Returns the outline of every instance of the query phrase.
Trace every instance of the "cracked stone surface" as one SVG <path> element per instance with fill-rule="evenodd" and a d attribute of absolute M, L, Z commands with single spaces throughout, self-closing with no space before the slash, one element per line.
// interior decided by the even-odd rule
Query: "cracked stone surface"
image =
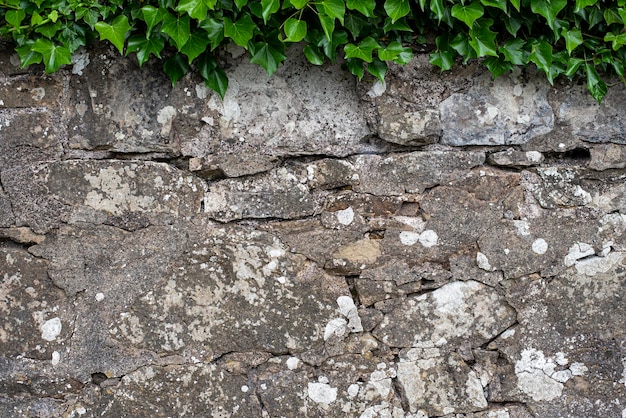
<path fill-rule="evenodd" d="M 171 87 L 157 67 L 147 62 L 143 70 L 100 44 L 81 52 L 81 62 L 50 77 L 22 69 L 9 48 L 0 49 L 0 314 L 0 417 L 168 417 L 172 416 L 422 418 L 626 417 L 626 201 L 623 87 L 613 87 L 600 106 L 587 97 L 582 87 L 557 81 L 552 89 L 531 71 L 517 71 L 494 80 L 473 64 L 442 74 L 427 65 L 428 57 L 419 53 L 406 67 L 390 66 L 385 84 L 357 83 L 335 66 L 309 67 L 300 58 L 288 60 L 272 78 L 246 61 L 240 49 L 228 47 L 220 56 L 232 83 L 223 102 L 192 73 Z"/>

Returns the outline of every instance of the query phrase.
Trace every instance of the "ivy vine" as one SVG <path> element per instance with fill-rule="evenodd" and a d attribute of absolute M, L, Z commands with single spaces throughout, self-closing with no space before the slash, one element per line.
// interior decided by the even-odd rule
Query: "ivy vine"
<path fill-rule="evenodd" d="M 585 77 L 591 94 L 599 103 L 607 92 L 607 78 L 617 76 L 623 81 L 626 56 L 626 0 L 604 1 L 592 0 L 275 0 L 117 0 L 102 2 L 95 0 L 0 0 L 0 37 L 11 39 L 23 66 L 43 63 L 47 73 L 56 72 L 63 64 L 70 64 L 74 53 L 97 38 L 108 41 L 123 54 L 134 54 L 140 66 L 153 57 L 163 60 L 163 68 L 173 83 L 195 68 L 208 86 L 223 97 L 228 87 L 228 79 L 217 58 L 216 50 L 231 42 L 246 49 L 251 62 L 259 64 L 270 76 L 286 58 L 285 51 L 289 44 L 300 43 L 307 60 L 315 66 L 344 57 L 347 69 L 360 79 L 367 73 L 383 81 L 389 63 L 406 64 L 413 57 L 412 47 L 431 44 L 430 63 L 446 71 L 458 63 L 479 58 L 496 78 L 518 66 L 534 65 L 544 72 L 550 83 L 560 76 L 571 78 L 577 75 Z"/>

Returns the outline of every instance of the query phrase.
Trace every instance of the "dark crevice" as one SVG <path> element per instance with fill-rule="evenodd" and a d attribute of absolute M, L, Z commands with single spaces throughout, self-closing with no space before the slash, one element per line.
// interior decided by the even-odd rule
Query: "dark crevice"
<path fill-rule="evenodd" d="M 544 164 L 548 163 L 569 162 L 586 162 L 591 159 L 590 150 L 585 148 L 576 148 L 563 152 L 558 152 L 552 151 L 544 153 L 545 161 L 544 159 Z"/>
<path fill-rule="evenodd" d="M 356 280 L 360 278 L 360 276 L 346 276 L 346 281 L 351 294 L 353 300 L 356 306 L 359 307 L 361 306 L 360 296 L 359 295 L 358 290 L 356 287 Z"/>
<path fill-rule="evenodd" d="M 515 327 L 519 325 L 519 324 L 518 320 L 515 320 L 515 322 L 495 336 L 485 343 L 480 346 L 480 348 L 484 350 L 488 350 L 488 346 L 493 343 L 505 333 Z M 517 311 L 512 307 L 510 308 L 514 309 L 517 314 Z"/>
<path fill-rule="evenodd" d="M 91 374 L 91 382 L 96 385 L 99 386 L 105 381 L 109 378 L 108 377 L 105 373 L 100 372 L 96 372 Z"/>

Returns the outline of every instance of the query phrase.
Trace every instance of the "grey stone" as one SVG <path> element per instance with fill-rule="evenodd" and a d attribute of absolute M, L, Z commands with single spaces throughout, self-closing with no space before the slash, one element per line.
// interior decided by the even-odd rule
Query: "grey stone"
<path fill-rule="evenodd" d="M 295 47 L 287 53 L 290 57 L 270 79 L 262 68 L 240 57 L 235 59 L 236 64 L 227 71 L 229 78 L 229 88 L 223 101 L 213 94 L 207 97 L 206 106 L 217 114 L 211 122 L 218 132 L 217 141 L 210 145 L 212 154 L 218 149 L 227 149 L 238 155 L 240 147 L 251 147 L 255 152 L 265 155 L 332 155 L 341 156 L 373 149 L 370 145 L 361 142 L 370 132 L 351 80 L 345 77 L 338 64 L 330 67 L 311 67 L 301 54 L 296 54 Z M 195 152 L 193 156 L 202 156 Z"/>
<path fill-rule="evenodd" d="M 557 123 L 570 130 L 571 134 L 576 136 L 587 142 L 600 143 L 610 142 L 620 144 L 626 144 L 626 121 L 623 114 L 623 104 L 626 99 L 626 89 L 622 86 L 616 85 L 614 89 L 610 89 L 600 105 L 589 95 L 586 86 L 573 86 L 566 90 L 566 95 L 557 112 Z"/>
<path fill-rule="evenodd" d="M 462 341 L 468 341 L 474 347 L 484 344 L 508 328 L 516 321 L 515 312 L 502 297 L 493 289 L 475 281 L 451 282 L 432 292 L 420 296 L 407 298 L 390 313 L 386 315 L 383 321 L 374 331 L 374 335 L 384 343 L 394 347 L 419 347 L 428 348 L 438 346 L 446 346 L 458 344 Z M 488 304 L 477 304 L 478 300 L 489 300 Z"/>
<path fill-rule="evenodd" d="M 63 95 L 63 78 L 59 75 L 45 75 L 47 76 L 33 77 L 23 76 L 5 79 L 0 84 L 0 109 L 10 109 L 44 107 L 50 109 L 58 107 Z"/>
<path fill-rule="evenodd" d="M 544 161 L 544 157 L 542 153 L 535 151 L 526 151 L 528 152 L 519 151 L 511 148 L 507 150 L 493 153 L 488 156 L 488 161 L 494 165 L 508 167 L 525 167 L 539 165 Z"/>
<path fill-rule="evenodd" d="M 461 176 L 463 171 L 481 165 L 485 159 L 484 153 L 478 152 L 459 153 L 455 151 L 432 151 L 430 152 L 416 152 L 397 155 L 392 154 L 386 157 L 371 155 L 362 155 L 354 158 L 354 165 L 359 175 L 360 183 L 353 189 L 358 192 L 384 196 L 397 195 L 405 193 L 422 193 L 426 189 L 455 179 Z"/>
<path fill-rule="evenodd" d="M 457 146 L 480 145 L 501 145 L 524 144 L 534 137 L 551 132 L 554 127 L 554 113 L 547 100 L 549 86 L 546 82 L 535 79 L 521 82 L 512 75 L 508 77 L 500 77 L 494 81 L 486 74 L 477 78 L 467 91 L 460 93 L 454 93 L 441 102 L 439 108 L 443 131 L 441 143 Z"/>
<path fill-rule="evenodd" d="M 19 167 L 3 172 L 3 183 L 12 203 L 14 215 L 19 226 L 30 226 L 36 233 L 45 232 L 63 222 L 73 223 L 77 222 L 110 223 L 121 226 L 131 221 L 122 217 L 134 215 L 145 217 L 144 224 L 168 224 L 172 217 L 188 217 L 200 211 L 206 187 L 205 183 L 166 164 L 150 162 L 109 161 L 68 161 Z"/>
<path fill-rule="evenodd" d="M 488 405 L 483 392 L 483 387 L 480 380 L 474 371 L 456 354 L 443 355 L 436 349 L 427 350 L 417 349 L 412 349 L 403 353 L 397 366 L 398 370 L 398 381 L 402 387 L 408 402 L 411 413 L 426 412 L 427 416 L 438 416 L 456 413 L 471 412 L 477 410 L 485 409 Z"/>
<path fill-rule="evenodd" d="M 229 222 L 236 219 L 255 218 L 276 218 L 287 219 L 300 218 L 315 214 L 321 206 L 306 185 L 306 178 L 298 177 L 291 171 L 286 168 L 282 167 L 271 171 L 242 181 L 229 179 L 216 182 L 210 185 L 204 199 L 204 211 L 211 217 L 222 222 Z"/>
<path fill-rule="evenodd" d="M 37 109 L 26 109 L 22 110 L 0 111 L 0 171 L 26 164 L 39 161 L 54 160 L 60 158 L 62 153 L 61 141 L 64 133 L 58 122 L 58 117 L 50 112 Z"/>
<path fill-rule="evenodd" d="M 602 145 L 597 145 L 590 148 L 590 154 L 591 160 L 589 163 L 589 167 L 595 170 L 621 169 L 626 167 L 626 147 L 614 144 L 600 144 Z"/>
<path fill-rule="evenodd" d="M 87 412 L 91 416 L 180 416 L 188 414 L 192 416 L 261 416 L 261 406 L 257 397 L 246 376 L 231 374 L 213 364 L 200 364 L 193 365 L 168 366 L 164 367 L 150 366 L 143 367 L 124 376 L 109 396 L 104 396 L 103 402 L 91 407 L 78 404 L 69 410 L 77 415 Z"/>
<path fill-rule="evenodd" d="M 13 225 L 15 219 L 13 213 L 11 203 L 7 196 L 3 193 L 0 188 L 0 228 L 8 227 Z"/>
<path fill-rule="evenodd" d="M 329 276 L 301 256 L 288 253 L 282 243 L 270 235 L 238 228 L 219 228 L 199 234 L 200 240 L 191 246 L 191 256 L 181 258 L 171 274 L 165 275 L 161 285 L 150 290 L 135 300 L 125 315 L 119 316 L 109 328 L 109 335 L 120 342 L 157 352 L 185 352 L 198 358 L 213 358 L 232 351 L 265 351 L 273 353 L 297 352 L 321 343 L 328 337 L 329 321 L 345 317 L 339 312 L 338 297 L 350 295 L 344 280 Z"/>

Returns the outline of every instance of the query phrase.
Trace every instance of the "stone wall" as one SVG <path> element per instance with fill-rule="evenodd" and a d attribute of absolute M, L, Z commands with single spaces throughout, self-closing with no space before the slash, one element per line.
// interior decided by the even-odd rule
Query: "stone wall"
<path fill-rule="evenodd" d="M 357 83 L 337 66 L 311 67 L 294 55 L 270 80 L 234 48 L 224 56 L 231 85 L 223 102 L 191 75 L 172 88 L 155 65 L 143 69 L 99 46 L 79 56 L 74 67 L 46 76 L 39 69 L 21 70 L 5 47 L 0 55 L 0 414 L 4 417 L 498 417 L 626 417 L 626 143 L 625 88 L 614 87 L 599 107 L 580 84 L 560 84 L 553 87 L 528 70 L 494 80 L 474 64 L 441 75 L 420 55 L 406 67 L 391 67 L 386 84 Z"/>

